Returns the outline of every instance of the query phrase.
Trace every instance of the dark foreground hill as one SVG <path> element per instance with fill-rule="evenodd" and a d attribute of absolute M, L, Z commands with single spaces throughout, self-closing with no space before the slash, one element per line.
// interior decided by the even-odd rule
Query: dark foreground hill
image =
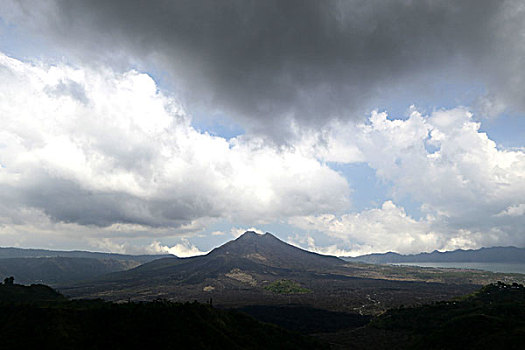
<path fill-rule="evenodd" d="M 217 310 L 210 305 L 195 303 L 173 303 L 165 301 L 156 301 L 145 303 L 127 303 L 117 304 L 96 300 L 85 300 L 69 301 L 48 287 L 36 285 L 31 286 L 0 285 L 0 336 L 2 349 L 181 349 L 324 349 L 323 344 L 313 339 L 289 332 L 276 326 L 261 323 L 246 315 L 232 311 Z"/>
<path fill-rule="evenodd" d="M 17 284 L 0 284 L 0 305 L 6 306 L 7 305 L 33 304 L 59 303 L 67 300 L 64 296 L 48 286 L 40 284 L 34 284 L 30 286 L 26 286 Z"/>
<path fill-rule="evenodd" d="M 0 276 L 14 276 L 17 282 L 25 284 L 43 283 L 55 286 L 57 285 L 90 279 L 113 272 L 124 271 L 159 258 L 174 257 L 170 255 L 124 255 L 120 254 L 78 251 L 55 251 L 39 249 L 0 248 Z"/>
<path fill-rule="evenodd" d="M 372 254 L 355 257 L 344 257 L 344 260 L 349 261 L 372 263 L 378 264 L 420 262 L 468 262 L 491 263 L 525 263 L 525 248 L 507 247 L 493 247 L 489 248 L 483 248 L 475 250 L 464 250 L 460 249 L 453 251 L 440 252 L 436 251 L 429 253 L 425 253 L 406 255 L 390 252 L 382 254 Z"/>
<path fill-rule="evenodd" d="M 1 348 L 107 349 L 163 348 L 218 349 L 321 349 L 325 348 L 338 349 L 522 349 L 525 338 L 525 286 L 517 284 L 505 284 L 500 282 L 486 286 L 474 293 L 460 298 L 414 307 L 404 307 L 392 309 L 376 317 L 367 325 L 344 314 L 326 313 L 319 310 L 313 313 L 300 307 L 296 311 L 297 320 L 282 318 L 287 308 L 255 308 L 245 310 L 269 321 L 282 324 L 286 327 L 308 333 L 313 329 L 305 329 L 302 324 L 310 317 L 325 319 L 324 333 L 315 335 L 320 341 L 293 333 L 267 323 L 261 323 L 246 315 L 234 311 L 218 310 L 208 304 L 190 303 L 176 303 L 160 300 L 144 303 L 112 303 L 99 300 L 68 300 L 47 286 L 0 285 L 0 330 Z"/>
<path fill-rule="evenodd" d="M 464 297 L 417 307 L 409 307 L 392 309 L 374 319 L 368 326 L 346 332 L 321 335 L 321 338 L 334 344 L 333 349 L 376 349 L 380 348 L 401 349 L 523 349 L 525 342 L 525 286 L 517 284 L 505 284 L 500 282 L 485 286 L 473 294 Z"/>

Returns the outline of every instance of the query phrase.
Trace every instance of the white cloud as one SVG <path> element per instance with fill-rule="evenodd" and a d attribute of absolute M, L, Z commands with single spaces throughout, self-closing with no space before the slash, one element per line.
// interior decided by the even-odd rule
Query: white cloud
<path fill-rule="evenodd" d="M 173 246 L 166 246 L 161 244 L 157 241 L 155 241 L 148 247 L 148 251 L 152 253 L 168 253 L 182 258 L 184 257 L 188 257 L 207 254 L 207 252 L 200 251 L 196 246 L 192 244 L 186 239 L 181 239 L 181 243 L 178 243 Z"/>
<path fill-rule="evenodd" d="M 465 229 L 453 229 L 431 215 L 418 220 L 408 216 L 403 208 L 396 206 L 392 201 L 385 201 L 381 208 L 373 209 L 337 216 L 329 214 L 325 215 L 290 218 L 289 223 L 308 232 L 307 237 L 302 239 L 297 236 L 290 241 L 296 242 L 310 250 L 318 253 L 341 256 L 345 255 L 354 256 L 372 253 L 382 253 L 391 251 L 406 254 L 437 250 L 473 249 L 483 246 L 493 246 L 509 241 L 509 236 L 497 228 L 492 228 L 482 232 Z M 317 232 L 321 232 L 335 239 L 337 243 L 324 247 L 316 245 L 312 236 Z"/>
<path fill-rule="evenodd" d="M 359 252 L 395 250 L 406 252 L 500 244 L 525 245 L 523 202 L 525 195 L 525 151 L 521 149 L 503 149 L 480 130 L 480 125 L 466 109 L 439 110 L 426 117 L 413 108 L 407 120 L 392 120 L 384 113 L 374 112 L 365 124 L 334 122 L 318 132 L 295 131 L 296 136 L 287 147 L 270 147 L 261 139 L 246 135 L 228 140 L 197 131 L 176 100 L 159 91 L 151 76 L 134 71 L 120 74 L 105 68 L 74 68 L 64 65 L 28 64 L 0 54 L 0 237 L 12 245 L 43 242 L 45 237 L 53 237 L 56 241 L 69 240 L 75 235 L 103 240 L 118 237 L 172 236 L 200 232 L 213 220 L 225 219 L 241 227 L 285 220 L 303 229 L 320 231 L 344 242 L 346 251 Z M 348 213 L 350 188 L 342 175 L 328 167 L 325 162 L 367 162 L 380 179 L 392 185 L 392 201 L 385 202 L 382 207 L 357 213 Z M 414 219 L 395 203 L 407 196 L 420 203 L 424 218 Z M 246 230 L 234 227 L 231 232 L 235 237 Z M 328 246 L 331 252 L 342 248 Z"/>
<path fill-rule="evenodd" d="M 326 246 L 320 246 L 316 245 L 315 239 L 309 235 L 304 236 L 300 236 L 296 234 L 294 237 L 288 237 L 288 243 L 300 247 L 304 247 L 306 250 L 320 254 L 326 255 L 339 256 L 348 256 L 355 255 L 355 253 L 351 251 L 340 249 L 337 244 Z"/>
<path fill-rule="evenodd" d="M 214 236 L 221 236 L 226 234 L 225 232 L 221 231 L 215 231 L 211 232 L 211 235 Z"/>
<path fill-rule="evenodd" d="M 497 216 L 521 216 L 525 215 L 525 203 L 524 205 L 523 203 L 516 206 L 511 206 L 496 215 Z"/>
<path fill-rule="evenodd" d="M 374 113 L 370 119 L 370 124 L 362 126 L 362 137 L 359 142 L 367 161 L 377 172 L 378 176 L 392 183 L 397 196 L 408 195 L 422 203 L 425 211 L 446 216 L 452 222 L 458 225 L 466 225 L 471 221 L 477 221 L 481 224 L 492 225 L 490 217 L 508 207 L 519 204 L 525 195 L 525 152 L 518 150 L 510 150 L 500 149 L 486 134 L 479 131 L 480 124 L 474 121 L 468 110 L 458 109 L 436 111 L 426 118 L 414 109 L 407 120 L 389 120 L 385 113 Z"/>
<path fill-rule="evenodd" d="M 424 250 L 464 248 L 497 245 L 525 245 L 523 206 L 522 202 L 525 197 L 525 152 L 521 149 L 503 149 L 480 130 L 480 124 L 474 120 L 470 112 L 462 108 L 435 111 L 429 116 L 423 116 L 413 107 L 407 120 L 390 120 L 386 113 L 373 112 L 367 124 L 342 126 L 337 125 L 320 133 L 331 138 L 343 138 L 349 145 L 348 154 L 356 154 L 356 148 L 378 177 L 391 185 L 394 201 L 407 197 L 421 204 L 421 211 L 428 216 L 417 221 L 406 214 L 405 210 L 388 201 L 380 208 L 338 216 L 330 214 L 309 216 L 291 219 L 291 223 L 301 228 L 320 231 L 342 240 L 346 247 L 364 252 L 394 250 L 406 253 Z M 326 147 L 330 159 L 330 147 Z"/>
<path fill-rule="evenodd" d="M 92 245 L 102 251 L 115 253 L 124 254 L 129 253 L 129 248 L 126 244 L 122 243 L 119 243 L 115 242 L 108 238 L 101 238 L 103 239 L 91 240 Z"/>
<path fill-rule="evenodd" d="M 260 234 L 264 234 L 264 231 L 261 230 L 254 227 L 247 228 L 233 227 L 232 227 L 230 231 L 231 235 L 235 238 L 237 238 L 241 236 L 243 234 L 248 231 L 252 231 L 257 233 Z"/>
<path fill-rule="evenodd" d="M 363 211 L 359 213 L 345 214 L 338 217 L 331 214 L 316 216 L 296 217 L 289 220 L 290 224 L 308 231 L 319 231 L 342 241 L 349 255 L 363 254 L 373 252 L 397 251 L 402 252 L 416 252 L 432 250 L 437 246 L 443 246 L 443 239 L 441 235 L 432 231 L 430 219 L 415 220 L 406 214 L 403 208 L 397 207 L 392 201 L 385 201 L 381 208 Z M 308 243 L 308 247 L 318 251 L 313 241 Z M 331 252 L 337 251 L 332 247 Z"/>
<path fill-rule="evenodd" d="M 219 218 L 233 219 L 240 223 L 262 223 L 293 215 L 307 215 L 319 212 L 342 211 L 348 206 L 349 187 L 342 176 L 314 158 L 292 148 L 277 148 L 266 145 L 261 139 L 244 136 L 229 140 L 196 131 L 191 125 L 191 121 L 174 99 L 159 91 L 151 76 L 134 71 L 118 74 L 106 68 L 91 69 L 73 68 L 62 64 L 51 66 L 42 63 L 28 64 L 0 54 L 0 200 L 0 215 L 5 230 L 22 230 L 23 225 L 39 226 L 38 222 L 28 222 L 18 214 L 26 209 L 49 219 L 46 225 L 75 225 L 95 236 L 97 232 L 116 232 L 147 235 L 151 228 L 171 230 L 174 235 L 179 230 L 200 230 L 202 226 L 193 227 L 194 223 Z"/>

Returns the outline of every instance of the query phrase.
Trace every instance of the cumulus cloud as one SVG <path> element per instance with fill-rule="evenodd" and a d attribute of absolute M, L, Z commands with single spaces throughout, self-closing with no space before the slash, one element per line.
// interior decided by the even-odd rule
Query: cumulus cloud
<path fill-rule="evenodd" d="M 401 200 L 407 197 L 421 204 L 420 210 L 426 216 L 420 219 L 414 219 L 392 201 L 385 202 L 381 208 L 338 216 L 330 214 L 310 216 L 290 219 L 290 223 L 306 230 L 316 230 L 341 240 L 353 251 L 366 252 L 395 250 L 406 254 L 424 250 L 465 248 L 499 245 L 525 245 L 525 238 L 523 208 L 523 199 L 525 195 L 525 152 L 521 149 L 505 149 L 499 146 L 480 130 L 480 123 L 476 122 L 470 112 L 463 108 L 436 111 L 425 117 L 413 107 L 407 119 L 392 119 L 384 112 L 373 112 L 368 122 L 359 125 L 350 124 L 345 127 L 337 124 L 320 132 L 325 140 L 337 139 L 325 143 L 326 147 L 317 155 L 330 159 L 346 152 L 337 148 L 333 156 L 331 145 L 339 138 L 349 144 L 347 154 L 354 154 L 359 150 L 360 157 L 350 157 L 348 161 L 358 161 L 364 159 L 380 179 L 391 185 L 393 200 Z"/>
<path fill-rule="evenodd" d="M 165 245 L 160 244 L 158 241 L 154 241 L 148 248 L 147 250 L 152 253 L 166 253 L 174 255 L 181 258 L 194 256 L 207 254 L 207 252 L 200 251 L 196 246 L 192 244 L 186 239 L 181 239 L 181 243 L 178 243 L 170 247 Z"/>
<path fill-rule="evenodd" d="M 318 216 L 296 217 L 289 220 L 290 224 L 308 231 L 319 231 L 343 241 L 349 253 L 337 255 L 353 255 L 377 252 L 397 251 L 406 252 L 416 252 L 432 250 L 439 246 L 442 247 L 444 238 L 438 233 L 432 231 L 430 219 L 416 220 L 407 215 L 403 208 L 398 207 L 391 201 L 385 201 L 381 208 L 367 210 L 357 213 L 345 214 L 339 217 L 329 214 Z M 318 248 L 313 240 L 308 241 L 308 247 L 317 251 L 328 252 L 339 252 L 335 247 L 326 249 Z"/>
<path fill-rule="evenodd" d="M 521 216 L 525 215 L 525 203 L 524 205 L 523 203 L 518 205 L 509 207 L 503 211 L 497 214 L 497 216 Z"/>
<path fill-rule="evenodd" d="M 244 136 L 228 140 L 194 130 L 189 118 L 174 99 L 160 92 L 150 76 L 134 71 L 119 73 L 107 68 L 75 68 L 65 65 L 28 64 L 1 54 L 0 59 L 0 112 L 2 116 L 0 132 L 0 215 L 3 224 L 11 228 L 34 217 L 46 217 L 50 224 L 68 224 L 113 232 L 147 235 L 148 229 L 156 229 L 155 234 L 202 230 L 203 222 L 217 218 L 235 219 L 238 223 L 267 222 L 292 215 L 331 211 L 342 212 L 348 205 L 349 188 L 344 178 L 316 159 L 291 148 L 267 147 L 260 139 Z M 33 214 L 23 217 L 24 210 L 29 210 Z"/>
<path fill-rule="evenodd" d="M 426 117 L 414 109 L 407 120 L 390 120 L 385 113 L 373 113 L 368 124 L 362 126 L 361 150 L 371 167 L 375 169 L 379 177 L 392 183 L 394 187 L 394 195 L 398 197 L 408 195 L 423 204 L 422 209 L 427 212 L 441 215 L 447 218 L 449 224 L 460 228 L 465 225 L 471 228 L 483 229 L 495 225 L 492 216 L 511 206 L 520 204 L 525 193 L 525 153 L 521 150 L 508 150 L 500 148 L 484 133 L 479 131 L 480 124 L 474 121 L 470 112 L 461 108 L 449 110 L 439 110 Z"/>
<path fill-rule="evenodd" d="M 319 254 L 335 256 L 351 256 L 353 253 L 355 256 L 355 252 L 346 250 L 339 248 L 337 244 L 334 244 L 326 246 L 318 246 L 314 238 L 309 235 L 300 235 L 296 234 L 295 236 L 289 236 L 287 240 L 289 244 L 297 246 Z"/>
<path fill-rule="evenodd" d="M 254 227 L 246 228 L 236 227 L 232 227 L 230 231 L 231 235 L 235 238 L 237 238 L 241 236 L 243 234 L 248 231 L 251 231 L 255 232 L 259 234 L 264 234 L 264 231 Z"/>
<path fill-rule="evenodd" d="M 214 236 L 222 236 L 226 234 L 225 232 L 221 231 L 215 231 L 211 232 L 211 235 Z"/>
<path fill-rule="evenodd" d="M 441 100 L 442 83 L 461 85 L 488 92 L 479 96 L 477 104 L 484 113 L 495 114 L 510 108 L 522 112 L 525 106 L 521 95 L 525 82 L 522 72 L 525 46 L 523 41 L 525 8 L 519 0 L 491 1 L 487 0 L 447 1 L 370 0 L 332 1 L 209 1 L 150 1 L 146 4 L 141 0 L 103 1 L 65 1 L 7 0 L 0 5 L 2 17 L 20 29 L 43 35 L 47 44 L 89 63 L 112 62 L 114 67 L 155 64 L 157 70 L 169 73 L 174 85 L 189 106 L 209 112 L 221 111 L 240 120 L 245 127 L 263 131 L 276 137 L 288 128 L 290 120 L 300 121 L 299 125 L 317 125 L 331 119 L 358 116 L 388 98 L 399 99 L 401 95 L 430 96 L 432 100 Z"/>
<path fill-rule="evenodd" d="M 407 119 L 392 119 L 384 112 L 373 112 L 366 123 L 335 121 L 317 131 L 295 130 L 298 142 L 291 147 L 270 147 L 261 138 L 245 135 L 229 140 L 198 131 L 191 126 L 191 119 L 173 98 L 161 92 L 152 77 L 135 71 L 117 72 L 108 68 L 73 68 L 64 64 L 26 63 L 0 54 L 0 112 L 3 118 L 0 139 L 0 233 L 5 241 L 19 244 L 33 233 L 65 239 L 73 232 L 115 245 L 115 237 L 144 237 L 189 234 L 203 231 L 213 220 L 226 219 L 242 228 L 291 218 L 290 223 L 305 230 L 320 231 L 344 242 L 346 251 L 369 251 L 396 250 L 404 252 L 501 244 L 525 244 L 523 201 L 525 194 L 525 153 L 523 149 L 503 149 L 484 134 L 470 112 L 463 108 L 436 111 L 425 117 L 413 107 Z M 382 207 L 359 213 L 349 213 L 351 191 L 343 175 L 331 169 L 325 162 L 365 162 L 376 171 L 376 176 L 391 185 L 393 201 L 385 202 Z M 424 218 L 415 219 L 395 202 L 407 196 L 420 204 Z M 235 237 L 247 230 L 233 227 L 231 232 Z M 133 247 L 113 246 L 116 251 L 131 251 Z M 340 249 L 336 247 L 316 248 L 312 242 L 312 249 Z"/>

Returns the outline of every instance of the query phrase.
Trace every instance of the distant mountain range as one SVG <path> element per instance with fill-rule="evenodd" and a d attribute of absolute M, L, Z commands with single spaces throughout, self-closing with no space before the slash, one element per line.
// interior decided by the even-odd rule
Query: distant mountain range
<path fill-rule="evenodd" d="M 169 255 L 128 255 L 108 253 L 81 251 L 58 251 L 39 249 L 0 248 L 0 277 L 14 276 L 17 283 L 27 284 L 36 283 L 43 283 L 53 285 L 68 283 L 95 278 L 108 273 L 127 270 L 156 259 L 175 256 Z"/>
<path fill-rule="evenodd" d="M 11 247 L 4 248 L 0 247 L 0 259 L 7 258 L 47 258 L 51 257 L 80 258 L 109 259 L 115 260 L 136 261 L 142 263 L 148 262 L 163 257 L 175 257 L 171 254 L 151 255 L 136 255 L 122 254 L 98 252 L 82 251 L 64 251 L 56 250 L 34 249 L 17 248 Z"/>
<path fill-rule="evenodd" d="M 378 264 L 424 262 L 468 262 L 491 263 L 525 263 L 525 248 L 507 247 L 493 247 L 491 248 L 483 248 L 475 250 L 459 250 L 443 252 L 435 251 L 428 253 L 424 253 L 408 255 L 403 255 L 396 253 L 390 252 L 382 254 L 372 254 L 355 257 L 342 257 L 345 261 L 371 263 Z"/>

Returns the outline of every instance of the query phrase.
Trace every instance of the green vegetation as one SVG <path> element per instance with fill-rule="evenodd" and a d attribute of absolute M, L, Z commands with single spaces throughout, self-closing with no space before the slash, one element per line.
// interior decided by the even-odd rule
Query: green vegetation
<path fill-rule="evenodd" d="M 66 284 L 93 278 L 112 272 L 123 271 L 137 266 L 141 263 L 131 260 L 104 259 L 73 257 L 31 257 L 27 258 L 10 258 L 0 259 L 0 275 L 14 275 L 17 281 L 24 284 L 43 283 L 50 285 Z"/>
<path fill-rule="evenodd" d="M 345 329 L 362 327 L 369 323 L 371 316 L 353 313 L 337 312 L 319 309 L 311 307 L 295 305 L 255 305 L 245 306 L 236 310 L 246 313 L 260 321 L 277 325 L 286 329 L 305 334 L 310 334 L 332 332 Z"/>
<path fill-rule="evenodd" d="M 82 300 L 70 301 L 49 287 L 40 285 L 24 286 L 13 284 L 0 285 L 0 336 L 3 348 L 103 349 L 109 348 L 118 349 L 152 348 L 175 349 L 185 348 L 198 349 L 322 349 L 323 345 L 313 339 L 289 332 L 276 326 L 261 323 L 247 315 L 233 311 L 217 310 L 210 305 L 195 303 L 174 303 L 162 300 L 145 303 L 112 303 L 99 300 Z"/>
<path fill-rule="evenodd" d="M 508 283 L 525 283 L 525 274 L 511 273 L 498 273 L 480 270 L 468 270 L 448 268 L 421 267 L 413 266 L 401 266 L 359 263 L 347 263 L 347 268 L 352 271 L 353 276 L 368 278 L 407 281 L 417 281 L 434 282 L 450 284 L 467 284 L 484 285 L 501 281 Z"/>
<path fill-rule="evenodd" d="M 465 297 L 454 300 L 413 308 L 402 308 L 389 311 L 372 322 L 371 327 L 383 330 L 397 332 L 404 332 L 410 335 L 410 345 L 406 348 L 425 349 L 450 349 L 521 348 L 525 334 L 525 287 L 516 283 L 511 285 L 498 282 L 484 287 L 477 292 Z"/>
<path fill-rule="evenodd" d="M 283 279 L 275 281 L 268 285 L 264 287 L 267 290 L 277 294 L 302 294 L 309 293 L 312 291 L 303 287 L 298 283 L 294 281 L 290 280 Z"/>
<path fill-rule="evenodd" d="M 52 302 L 57 303 L 68 300 L 63 296 L 54 290 L 46 285 L 36 284 L 29 286 L 14 284 L 14 277 L 9 277 L 4 279 L 4 284 L 0 284 L 0 306 L 5 305 L 33 304 L 38 303 L 40 304 Z"/>

